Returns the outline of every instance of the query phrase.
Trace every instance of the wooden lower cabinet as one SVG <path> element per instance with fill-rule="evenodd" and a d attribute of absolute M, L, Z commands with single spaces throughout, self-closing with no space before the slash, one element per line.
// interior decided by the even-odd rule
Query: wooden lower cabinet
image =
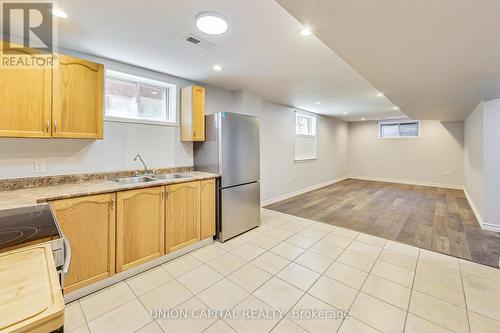
<path fill-rule="evenodd" d="M 115 272 L 115 219 L 114 200 L 115 194 L 103 194 L 55 201 L 51 204 L 63 233 L 70 243 L 71 251 L 71 260 L 68 273 L 65 280 L 64 292 L 67 293 L 112 276 Z"/>
<path fill-rule="evenodd" d="M 216 190 L 215 189 L 216 183 L 215 179 L 210 179 L 206 180 L 202 180 L 200 185 L 201 197 L 201 239 L 205 239 L 214 236 L 216 232 L 216 199 L 215 201 Z"/>
<path fill-rule="evenodd" d="M 166 199 L 165 203 L 166 219 L 166 252 L 170 253 L 179 249 L 197 242 L 200 238 L 200 185 L 200 181 L 194 181 L 166 186 Z"/>
<path fill-rule="evenodd" d="M 164 242 L 164 187 L 147 188 L 118 192 L 117 197 L 116 243 L 116 271 L 119 272 L 129 269 L 161 256 L 165 253 Z"/>

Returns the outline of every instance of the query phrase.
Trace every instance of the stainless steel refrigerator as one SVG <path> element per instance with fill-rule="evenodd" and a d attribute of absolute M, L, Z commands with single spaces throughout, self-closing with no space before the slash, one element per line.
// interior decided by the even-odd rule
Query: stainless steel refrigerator
<path fill-rule="evenodd" d="M 217 239 L 222 242 L 258 226 L 260 222 L 260 147 L 259 138 L 260 126 L 259 117 L 226 112 L 220 112 L 206 116 L 206 129 L 205 142 L 194 142 L 194 170 L 220 174 L 221 176 L 217 184 Z"/>

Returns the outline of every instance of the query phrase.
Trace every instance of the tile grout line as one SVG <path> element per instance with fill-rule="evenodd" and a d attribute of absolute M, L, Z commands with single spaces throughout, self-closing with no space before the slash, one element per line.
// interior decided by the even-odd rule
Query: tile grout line
<path fill-rule="evenodd" d="M 467 299 L 465 291 L 465 285 L 463 280 L 463 276 L 462 267 L 460 260 L 458 260 L 459 269 L 460 273 L 460 278 L 462 286 L 462 290 L 464 298 L 466 315 L 467 319 L 468 326 L 469 328 L 469 332 L 471 332 L 471 325 L 469 315 Z"/>
<path fill-rule="evenodd" d="M 408 304 L 406 312 L 404 325 L 403 332 L 406 330 L 407 323 L 409 314 L 410 314 L 409 307 L 410 309 L 411 302 L 413 295 L 416 278 L 418 266 L 420 261 L 420 254 L 421 250 L 419 248 L 417 256 L 417 261 L 415 266 L 415 270 L 413 276 L 412 282 L 412 286 L 410 290 L 410 296 L 408 300 Z"/>
<path fill-rule="evenodd" d="M 341 252 L 333 260 L 331 257 L 327 257 L 319 253 L 309 250 L 314 246 L 321 241 L 328 235 L 332 233 L 336 229 L 344 229 L 351 230 L 346 228 L 334 226 L 330 224 L 326 224 L 332 227 L 332 229 L 326 232 L 324 235 L 317 239 L 316 238 L 312 238 L 306 235 L 301 235 L 315 240 L 315 242 L 310 245 L 306 248 L 299 247 L 304 250 L 303 252 L 292 260 L 289 259 L 271 251 L 274 248 L 278 246 L 283 243 L 286 243 L 295 246 L 297 245 L 290 243 L 288 243 L 287 240 L 295 235 L 300 234 L 300 232 L 310 227 L 314 228 L 315 220 L 304 226 L 303 224 L 293 221 L 287 220 L 277 225 L 272 225 L 272 228 L 263 233 L 259 233 L 256 237 L 260 236 L 261 235 L 265 235 L 279 241 L 279 243 L 273 246 L 268 249 L 263 248 L 254 244 L 250 244 L 257 247 L 265 251 L 261 254 L 249 261 L 236 255 L 238 258 L 242 259 L 245 263 L 232 272 L 226 275 L 222 274 L 216 270 L 215 271 L 220 274 L 223 278 L 217 280 L 215 283 L 195 294 L 188 289 L 192 296 L 183 302 L 174 307 L 177 307 L 190 300 L 194 298 L 199 299 L 197 295 L 230 275 L 242 267 L 248 264 L 251 264 L 255 266 L 252 261 L 263 255 L 267 252 L 271 252 L 271 253 L 289 261 L 287 265 L 274 274 L 272 274 L 271 278 L 267 280 L 251 293 L 245 290 L 249 294 L 233 307 L 235 307 L 240 304 L 251 296 L 255 297 L 261 301 L 258 297 L 254 296 L 255 291 L 257 290 L 274 277 L 298 289 L 304 293 L 291 307 L 287 312 L 287 315 L 290 311 L 307 294 L 311 297 L 323 302 L 323 301 L 309 294 L 308 293 L 314 284 L 323 276 L 328 277 L 324 274 L 338 259 L 351 245 L 355 241 L 357 241 L 380 249 L 375 261 L 367 275 L 362 285 L 357 292 L 353 302 L 353 304 L 358 297 L 361 292 L 361 290 L 366 283 L 366 281 L 372 272 L 375 265 L 379 260 L 383 262 L 394 266 L 400 268 L 404 269 L 404 268 L 386 261 L 379 259 L 388 242 L 387 239 L 383 247 L 379 247 L 375 245 L 363 241 L 358 239 L 359 236 L 365 234 L 363 235 L 373 236 L 371 235 L 360 232 L 354 231 L 357 232 L 356 237 L 352 238 L 347 246 L 343 248 Z M 303 267 L 312 271 L 319 274 L 318 278 L 316 278 L 309 288 L 305 292 L 300 288 L 298 288 L 277 276 L 277 275 L 292 263 L 292 262 Z M 306 251 L 325 257 L 332 260 L 332 261 L 322 273 L 317 272 L 313 270 L 294 261 Z M 275 238 L 271 235 L 266 233 L 267 232 L 278 228 L 285 222 L 293 223 L 304 227 L 294 232 L 287 230 L 293 234 L 283 240 Z M 166 263 L 162 265 L 159 265 L 172 279 L 164 283 L 153 289 L 153 290 L 175 280 L 183 286 L 185 287 L 178 279 L 178 277 L 182 276 L 204 265 L 212 269 L 208 264 L 209 261 L 205 262 L 200 260 L 193 256 L 197 260 L 202 263 L 198 266 L 185 272 L 181 276 L 176 277 L 172 275 L 163 267 Z M 415 267 L 415 271 L 413 273 L 413 278 L 410 296 L 410 300 L 407 308 L 405 320 L 405 327 L 406 325 L 409 313 L 409 306 L 411 302 L 411 298 L 413 297 L 415 283 L 418 265 L 420 261 L 420 251 L 421 249 L 417 247 L 419 250 L 417 258 L 417 263 Z M 462 286 L 462 290 L 464 295 L 465 303 L 465 309 L 468 321 L 469 329 L 471 329 L 467 301 L 465 294 L 465 289 L 463 279 L 463 275 L 462 266 L 459 260 L 459 267 Z M 228 253 L 234 255 L 232 251 L 239 247 L 244 245 L 250 243 L 255 237 L 248 240 L 243 240 L 242 244 L 231 249 L 227 250 L 214 244 L 207 244 L 207 246 L 211 245 L 216 246 L 224 252 L 210 260 L 210 261 L 216 259 L 216 258 Z M 135 299 L 139 300 L 142 306 L 145 308 L 145 306 L 139 298 L 139 297 L 127 281 L 124 281 L 127 288 L 131 291 L 135 298 Z M 82 308 L 80 300 L 76 300 L 81 311 L 86 324 L 87 328 L 90 328 L 88 324 L 87 318 Z M 93 319 L 95 320 L 108 313 L 112 311 L 133 301 L 134 300 L 130 300 L 111 310 L 104 313 Z M 222 318 L 218 317 L 211 325 L 204 329 L 205 330 L 214 325 L 219 319 L 225 322 Z M 274 325 L 272 329 L 276 327 L 280 322 L 287 318 L 286 315 L 282 318 Z M 444 302 L 454 306 L 458 306 L 456 304 L 448 302 L 440 298 L 435 298 Z M 140 329 L 156 321 L 153 319 Z M 392 306 L 393 305 L 377 298 L 373 296 L 372 297 Z M 357 254 L 369 257 L 363 253 L 353 251 Z M 342 235 L 334 234 L 336 236 L 348 239 Z M 344 285 L 346 285 L 340 281 L 335 280 L 337 279 L 329 278 L 336 281 Z M 345 317 L 340 324 L 339 327 L 340 328 L 345 319 Z M 359 269 L 359 268 L 346 264 L 347 265 L 354 268 Z M 315 228 L 319 230 L 326 231 L 323 229 L 319 228 Z M 403 254 L 396 251 L 391 251 L 399 254 Z M 421 293 L 428 296 L 434 297 L 425 293 Z M 441 327 L 445 328 L 439 324 L 435 324 Z M 133 275 L 136 276 L 143 272 Z M 381 277 L 381 279 L 386 280 L 385 278 Z M 325 302 L 327 304 L 331 307 L 331 305 Z M 83 326 L 81 324 L 78 328 Z M 239 286 L 237 283 L 233 282 L 234 283 Z M 420 316 L 414 315 L 416 316 L 420 318 Z M 335 245 L 328 243 L 333 246 Z M 188 253 L 187 255 L 192 255 Z M 260 269 L 262 268 L 256 266 Z M 204 305 L 203 301 L 199 300 L 203 303 Z M 265 304 L 267 302 L 262 302 Z M 421 319 L 428 320 L 423 318 Z M 291 215 L 289 216 L 295 217 Z M 393 281 L 387 280 L 391 282 Z M 350 307 L 352 307 L 352 303 Z M 228 326 L 232 327 L 231 325 Z"/>
<path fill-rule="evenodd" d="M 363 283 L 357 291 L 356 296 L 353 301 L 349 308 L 349 312 L 359 296 L 359 295 L 362 291 L 362 289 L 371 273 L 382 252 L 382 248 L 379 253 L 369 271 Z M 367 323 L 360 319 L 353 316 L 356 320 L 358 320 L 368 326 L 378 331 L 380 331 L 380 330 Z M 381 300 L 379 300 L 385 303 L 395 307 L 395 306 L 391 304 Z M 374 298 L 378 300 L 378 298 L 374 297 Z M 368 295 L 372 297 L 374 296 Z M 397 307 L 396 307 L 396 308 L 400 309 Z M 385 243 L 384 246 L 385 248 Z"/>

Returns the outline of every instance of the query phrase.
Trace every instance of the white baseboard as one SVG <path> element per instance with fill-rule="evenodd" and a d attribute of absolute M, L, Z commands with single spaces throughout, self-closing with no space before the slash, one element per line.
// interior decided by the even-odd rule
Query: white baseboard
<path fill-rule="evenodd" d="M 344 176 L 326 182 L 311 186 L 283 195 L 266 200 L 261 202 L 261 207 L 262 207 L 293 197 L 316 189 L 336 183 L 344 180 L 350 178 L 346 176 Z"/>
<path fill-rule="evenodd" d="M 485 228 L 485 224 L 481 216 L 479 211 L 474 202 L 467 191 L 465 187 L 463 187 L 463 190 L 465 194 L 467 200 L 476 218 L 482 229 L 484 229 L 489 230 Z"/>
<path fill-rule="evenodd" d="M 486 223 L 483 223 L 481 226 L 483 230 L 485 230 L 500 233 L 500 227 L 499 225 L 495 225 Z"/>
<path fill-rule="evenodd" d="M 461 185 L 457 185 L 438 183 L 423 182 L 410 180 L 393 179 L 373 177 L 368 177 L 353 175 L 349 175 L 351 176 L 345 177 L 347 178 L 363 180 L 376 181 L 394 183 L 414 185 L 423 186 L 437 187 L 451 189 L 458 189 L 463 190 L 463 186 Z"/>

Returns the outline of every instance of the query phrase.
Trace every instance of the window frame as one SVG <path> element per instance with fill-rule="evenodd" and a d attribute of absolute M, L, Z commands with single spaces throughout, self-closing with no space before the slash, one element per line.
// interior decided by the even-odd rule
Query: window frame
<path fill-rule="evenodd" d="M 294 114 L 294 163 L 300 163 L 318 161 L 317 140 L 317 116 L 296 110 Z M 304 158 L 297 158 L 296 153 L 297 138 L 310 138 L 314 140 L 314 157 Z M 311 119 L 311 132 L 314 134 L 297 134 L 297 118 L 298 116 Z"/>
<path fill-rule="evenodd" d="M 148 78 L 148 77 L 130 74 L 123 72 L 110 69 L 106 69 L 105 77 L 104 98 L 107 99 L 107 90 L 108 78 L 113 78 L 122 81 L 136 84 L 136 97 L 137 111 L 139 106 L 140 91 L 140 87 L 160 89 L 166 90 L 165 106 L 166 110 L 166 116 L 168 120 L 158 120 L 109 116 L 107 113 L 107 105 L 106 101 L 104 102 L 105 106 L 104 111 L 104 121 L 124 123 L 142 124 L 180 127 L 179 117 L 179 113 L 177 109 L 177 101 L 178 89 L 176 84 L 172 83 Z"/>
<path fill-rule="evenodd" d="M 378 124 L 378 138 L 383 140 L 388 139 L 417 139 L 421 138 L 421 121 L 419 120 L 412 120 L 409 119 L 405 120 L 393 120 L 379 121 Z M 417 123 L 418 133 L 416 136 L 401 136 L 400 133 L 400 128 L 401 124 L 410 124 L 413 123 Z M 382 125 L 398 125 L 398 135 L 396 136 L 382 136 Z"/>

